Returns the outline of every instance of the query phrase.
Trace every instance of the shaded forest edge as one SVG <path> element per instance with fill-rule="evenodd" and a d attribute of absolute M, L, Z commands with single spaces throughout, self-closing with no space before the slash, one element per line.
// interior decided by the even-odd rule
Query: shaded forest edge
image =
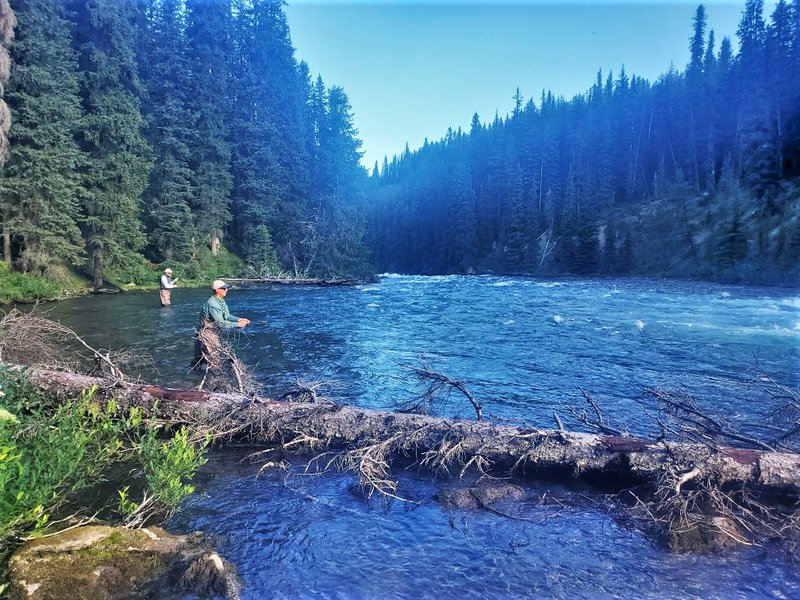
<path fill-rule="evenodd" d="M 727 36 L 718 43 L 701 4 L 689 27 L 688 63 L 683 71 L 671 68 L 654 82 L 624 71 L 601 73 L 586 92 L 568 100 L 545 91 L 537 102 L 517 90 L 512 114 L 484 122 L 475 114 L 469 132 L 449 130 L 442 139 L 376 164 L 370 175 L 360 164 L 361 146 L 346 91 L 312 76 L 309 66 L 295 58 L 283 5 L 275 0 L 161 0 L 145 6 L 133 0 L 97 4 L 88 0 L 0 0 L 0 132 L 1 245 L 0 302 L 64 297 L 91 288 L 152 286 L 164 265 L 182 271 L 185 285 L 203 285 L 218 276 L 364 279 L 376 272 L 668 277 L 770 285 L 797 285 L 800 271 L 800 0 L 780 0 L 767 19 L 763 0 L 746 0 L 737 32 L 738 50 Z M 211 257 L 201 269 L 192 261 L 207 252 Z"/>

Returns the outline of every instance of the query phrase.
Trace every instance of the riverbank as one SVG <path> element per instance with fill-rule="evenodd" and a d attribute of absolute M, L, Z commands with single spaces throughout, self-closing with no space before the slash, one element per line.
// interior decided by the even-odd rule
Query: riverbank
<path fill-rule="evenodd" d="M 215 256 L 206 248 L 200 249 L 184 264 L 166 263 L 162 264 L 142 263 L 126 269 L 107 269 L 104 286 L 95 290 L 89 275 L 76 270 L 58 269 L 59 276 L 55 278 L 38 274 L 12 271 L 6 263 L 0 263 L 0 304 L 29 304 L 38 302 L 62 300 L 97 293 L 113 293 L 127 291 L 150 291 L 158 289 L 160 277 L 166 267 L 172 268 L 180 288 L 207 288 L 214 279 L 221 277 L 243 277 L 247 271 L 247 265 L 243 260 L 223 247 Z"/>

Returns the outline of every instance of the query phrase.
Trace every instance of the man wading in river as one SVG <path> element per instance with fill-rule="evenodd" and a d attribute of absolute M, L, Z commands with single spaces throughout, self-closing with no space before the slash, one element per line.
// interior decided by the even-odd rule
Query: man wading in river
<path fill-rule="evenodd" d="M 203 380 L 200 385 L 201 389 L 210 373 L 214 377 L 220 377 L 224 375 L 224 370 L 228 367 L 232 368 L 241 388 L 241 381 L 235 365 L 235 355 L 223 342 L 220 337 L 220 329 L 235 328 L 244 328 L 250 323 L 250 319 L 232 316 L 225 301 L 226 296 L 231 286 L 222 280 L 217 279 L 212 284 L 213 294 L 206 302 L 201 311 L 199 324 L 195 342 L 195 358 L 193 367 L 204 372 Z"/>
<path fill-rule="evenodd" d="M 166 268 L 160 278 L 160 296 L 161 306 L 164 307 L 171 305 L 171 290 L 176 287 L 177 278 L 172 277 L 173 272 L 171 268 Z"/>

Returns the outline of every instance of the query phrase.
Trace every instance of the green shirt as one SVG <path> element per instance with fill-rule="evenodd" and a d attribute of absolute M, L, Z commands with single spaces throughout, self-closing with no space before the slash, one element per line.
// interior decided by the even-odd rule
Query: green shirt
<path fill-rule="evenodd" d="M 224 299 L 219 298 L 214 294 L 206 302 L 201 311 L 201 321 L 212 322 L 223 328 L 237 327 L 239 317 L 232 316 Z"/>

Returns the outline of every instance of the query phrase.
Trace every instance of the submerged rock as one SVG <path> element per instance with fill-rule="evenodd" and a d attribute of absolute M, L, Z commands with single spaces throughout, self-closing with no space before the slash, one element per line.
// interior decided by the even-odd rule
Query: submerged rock
<path fill-rule="evenodd" d="M 26 543 L 14 553 L 9 562 L 10 577 L 9 598 L 13 600 L 36 600 L 79 599 L 116 600 L 139 598 L 170 598 L 186 592 L 202 597 L 219 596 L 238 599 L 240 584 L 233 567 L 194 536 L 174 536 L 159 528 L 136 529 L 102 526 L 85 526 Z"/>
<path fill-rule="evenodd" d="M 691 525 L 670 532 L 670 547 L 674 550 L 680 552 L 692 552 L 713 553 L 735 548 L 749 543 L 746 536 L 734 521 L 725 517 L 718 516 L 709 519 L 697 517 Z"/>
<path fill-rule="evenodd" d="M 446 508 L 463 509 L 473 509 L 489 507 L 501 501 L 520 501 L 525 499 L 526 495 L 523 489 L 519 486 L 511 484 L 486 484 L 468 488 L 444 488 L 433 497 Z"/>

